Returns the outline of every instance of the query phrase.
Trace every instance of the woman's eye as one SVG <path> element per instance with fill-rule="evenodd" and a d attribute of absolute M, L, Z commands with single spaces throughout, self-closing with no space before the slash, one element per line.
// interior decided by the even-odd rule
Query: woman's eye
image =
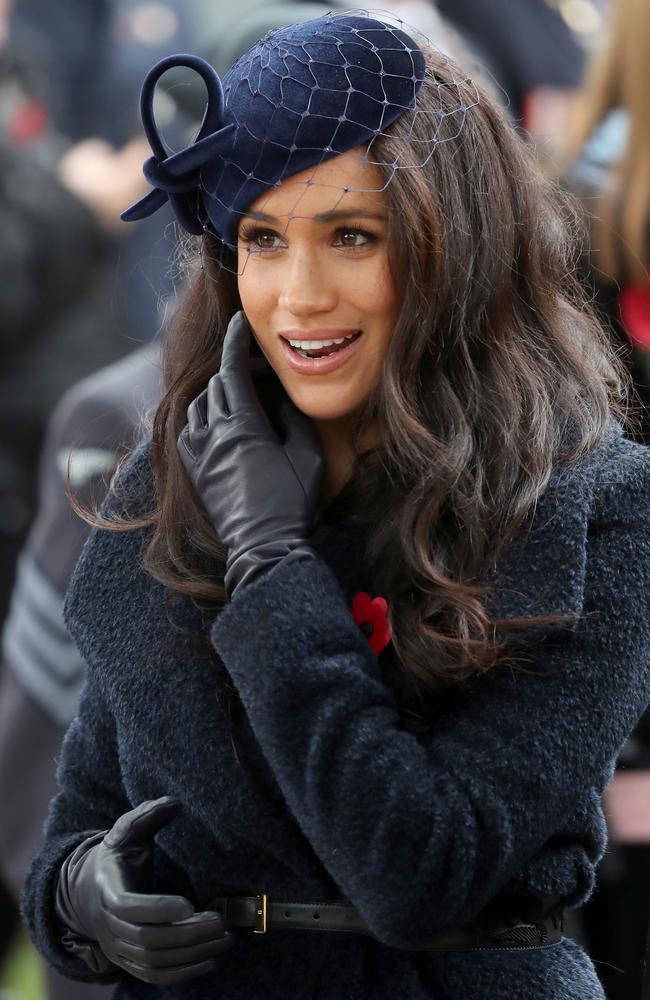
<path fill-rule="evenodd" d="M 363 248 L 375 240 L 374 235 L 361 229 L 350 228 L 348 229 L 341 229 L 337 230 L 337 234 L 341 234 L 345 237 L 351 236 L 354 238 L 361 237 L 364 242 L 358 243 L 345 243 L 344 246 L 351 249 Z"/>
<path fill-rule="evenodd" d="M 270 242 L 265 242 L 269 239 L 279 238 L 276 234 L 269 230 L 257 229 L 253 229 L 242 234 L 242 239 L 244 243 L 251 245 L 263 250 L 276 249 Z"/>

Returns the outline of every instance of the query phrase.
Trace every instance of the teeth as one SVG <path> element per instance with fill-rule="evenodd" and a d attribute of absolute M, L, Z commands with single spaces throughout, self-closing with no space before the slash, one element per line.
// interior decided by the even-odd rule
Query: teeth
<path fill-rule="evenodd" d="M 290 340 L 288 341 L 293 347 L 297 347 L 303 350 L 317 350 L 323 347 L 342 344 L 346 340 L 351 339 L 354 335 L 360 331 L 353 331 L 352 333 L 340 339 L 317 341 L 310 341 Z"/>

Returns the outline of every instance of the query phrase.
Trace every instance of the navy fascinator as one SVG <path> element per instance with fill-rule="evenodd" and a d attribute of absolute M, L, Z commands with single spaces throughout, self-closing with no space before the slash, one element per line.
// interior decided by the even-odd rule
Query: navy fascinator
<path fill-rule="evenodd" d="M 290 176 L 373 139 L 406 109 L 412 107 L 425 75 L 425 62 L 422 50 L 404 30 L 365 15 L 330 13 L 320 18 L 274 29 L 236 60 L 221 80 L 212 66 L 197 55 L 182 54 L 166 57 L 149 70 L 140 95 L 142 120 L 153 154 L 144 165 L 144 174 L 155 189 L 121 215 L 126 222 L 148 217 L 169 199 L 179 224 L 195 235 L 211 229 L 229 246 L 236 249 L 238 219 L 261 193 Z M 153 98 L 156 83 L 166 70 L 179 66 L 189 67 L 201 75 L 207 88 L 207 107 L 195 142 L 177 153 L 167 154 L 154 119 Z"/>

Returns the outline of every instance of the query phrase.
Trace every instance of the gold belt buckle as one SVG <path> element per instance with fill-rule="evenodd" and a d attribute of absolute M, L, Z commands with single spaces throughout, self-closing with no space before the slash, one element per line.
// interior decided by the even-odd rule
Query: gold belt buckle
<path fill-rule="evenodd" d="M 257 925 L 254 929 L 253 933 L 267 933 L 268 899 L 267 894 L 261 893 L 256 896 L 257 901 L 256 914 L 258 921 Z"/>

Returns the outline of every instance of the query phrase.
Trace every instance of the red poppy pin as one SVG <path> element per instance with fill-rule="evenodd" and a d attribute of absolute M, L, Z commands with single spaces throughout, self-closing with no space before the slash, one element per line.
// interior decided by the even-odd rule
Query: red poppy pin
<path fill-rule="evenodd" d="M 381 595 L 372 600 L 367 592 L 359 592 L 354 596 L 352 604 L 352 615 L 368 639 L 369 643 L 375 654 L 379 654 L 391 640 L 392 631 L 388 617 L 388 603 Z"/>

